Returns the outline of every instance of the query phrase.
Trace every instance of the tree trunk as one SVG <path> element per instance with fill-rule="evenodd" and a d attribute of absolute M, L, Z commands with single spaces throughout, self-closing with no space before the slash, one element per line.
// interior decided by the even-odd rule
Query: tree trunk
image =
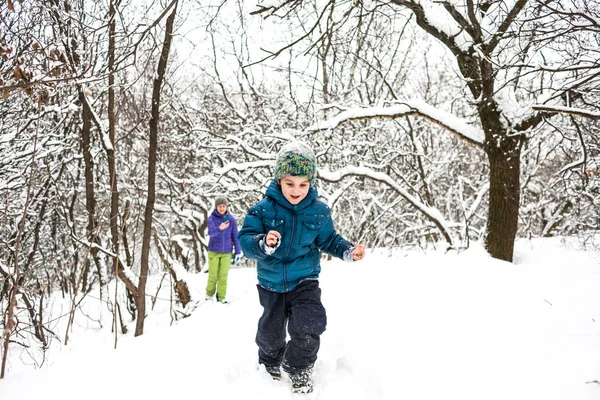
<path fill-rule="evenodd" d="M 95 218 L 95 207 L 94 168 L 94 163 L 91 148 L 92 111 L 85 95 L 84 90 L 81 86 L 79 89 L 79 97 L 82 108 L 82 150 L 85 166 L 85 170 L 86 208 L 88 216 L 87 235 L 87 239 L 91 246 L 89 250 L 97 268 L 99 277 L 101 284 L 101 297 L 102 295 L 102 286 L 104 286 L 103 273 L 98 257 L 98 249 L 92 244 L 99 244 L 96 219 Z M 82 291 L 87 291 L 87 279 L 83 281 Z M 87 277 L 87 267 L 83 274 Z M 84 264 L 89 266 L 88 261 Z"/>
<path fill-rule="evenodd" d="M 108 91 L 108 109 L 109 139 L 112 147 L 106 150 L 108 163 L 110 187 L 110 226 L 112 242 L 112 249 L 116 256 L 113 260 L 112 272 L 117 276 L 118 263 L 117 258 L 119 254 L 118 204 L 119 206 L 116 167 L 116 144 L 115 135 L 116 129 L 115 106 L 115 47 L 116 25 L 115 21 L 116 15 L 116 10 L 115 1 L 111 0 L 109 15 L 110 19 L 109 28 L 109 47 L 108 51 L 109 65 L 109 73 L 108 80 L 109 84 Z"/>
<path fill-rule="evenodd" d="M 155 201 L 155 189 L 156 167 L 158 148 L 158 129 L 160 113 L 160 97 L 162 84 L 165 77 L 172 37 L 173 27 L 177 9 L 177 2 L 175 2 L 173 10 L 167 19 L 165 30 L 165 37 L 158 65 L 157 75 L 154 80 L 153 87 L 151 117 L 149 124 L 149 137 L 150 135 L 148 166 L 148 195 L 144 215 L 144 227 L 138 292 L 136 298 L 136 303 L 138 311 L 138 318 L 136 322 L 136 327 L 135 336 L 143 335 L 145 316 L 145 299 L 146 285 L 149 269 L 149 256 L 150 242 L 152 230 L 152 221 L 153 209 Z"/>
<path fill-rule="evenodd" d="M 498 137 L 501 145 L 486 145 L 486 151 L 490 166 L 489 212 L 487 223 L 487 234 L 485 242 L 486 248 L 492 257 L 511 262 L 513 258 L 514 242 L 517 234 L 520 196 L 520 136 L 509 137 L 504 133 Z"/>
<path fill-rule="evenodd" d="M 518 228 L 518 221 L 520 202 L 520 158 L 522 138 L 518 133 L 511 135 L 502 122 L 502 115 L 495 97 L 494 65 L 485 59 L 480 59 L 479 64 L 479 70 L 481 74 L 481 100 L 478 105 L 478 112 L 485 135 L 484 150 L 488 158 L 490 169 L 489 210 L 486 231 L 485 246 L 490 255 L 494 258 L 512 262 L 513 258 L 514 244 Z"/>

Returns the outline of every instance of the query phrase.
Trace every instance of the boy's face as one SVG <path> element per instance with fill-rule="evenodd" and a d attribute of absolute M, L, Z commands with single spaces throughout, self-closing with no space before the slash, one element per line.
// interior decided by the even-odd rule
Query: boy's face
<path fill-rule="evenodd" d="M 310 188 L 309 180 L 303 177 L 291 176 L 286 176 L 279 181 L 283 194 L 290 204 L 295 205 L 301 202 L 307 195 Z"/>
<path fill-rule="evenodd" d="M 224 215 L 226 213 L 227 209 L 227 205 L 225 204 L 221 204 L 216 207 L 216 208 L 219 214 Z"/>

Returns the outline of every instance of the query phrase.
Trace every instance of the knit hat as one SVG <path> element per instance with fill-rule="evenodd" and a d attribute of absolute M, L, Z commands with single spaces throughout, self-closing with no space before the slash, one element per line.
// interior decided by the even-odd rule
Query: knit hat
<path fill-rule="evenodd" d="M 274 172 L 274 177 L 277 182 L 285 176 L 292 176 L 305 177 L 313 187 L 316 182 L 316 172 L 317 174 L 316 158 L 313 152 L 308 146 L 301 142 L 296 141 L 288 144 L 282 147 L 277 156 Z"/>
<path fill-rule="evenodd" d="M 215 208 L 216 208 L 220 205 L 224 204 L 227 205 L 228 203 L 226 198 L 221 196 L 215 199 Z"/>

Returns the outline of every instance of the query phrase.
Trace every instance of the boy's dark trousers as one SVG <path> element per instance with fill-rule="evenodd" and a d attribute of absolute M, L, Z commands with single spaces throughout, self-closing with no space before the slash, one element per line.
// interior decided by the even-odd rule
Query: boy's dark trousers
<path fill-rule="evenodd" d="M 263 314 L 259 320 L 256 341 L 259 348 L 259 363 L 271 366 L 282 366 L 287 373 L 299 373 L 312 367 L 317 358 L 317 354 L 320 346 L 320 335 L 325 331 L 327 320 L 325 310 L 321 302 L 321 291 L 317 280 L 306 280 L 289 293 L 282 293 L 272 292 L 257 285 L 260 302 L 264 309 Z M 286 345 L 286 324 L 289 332 L 290 340 Z"/>

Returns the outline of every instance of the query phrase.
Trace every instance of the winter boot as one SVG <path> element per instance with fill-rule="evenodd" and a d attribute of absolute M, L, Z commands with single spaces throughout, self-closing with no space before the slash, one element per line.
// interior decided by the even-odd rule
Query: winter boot
<path fill-rule="evenodd" d="M 281 378 L 281 371 L 279 366 L 276 366 L 264 365 L 266 370 L 271 376 L 273 380 L 275 380 L 279 381 Z"/>
<path fill-rule="evenodd" d="M 310 393 L 313 391 L 312 372 L 312 368 L 307 369 L 289 374 L 290 379 L 292 383 L 292 391 L 295 393 Z"/>

